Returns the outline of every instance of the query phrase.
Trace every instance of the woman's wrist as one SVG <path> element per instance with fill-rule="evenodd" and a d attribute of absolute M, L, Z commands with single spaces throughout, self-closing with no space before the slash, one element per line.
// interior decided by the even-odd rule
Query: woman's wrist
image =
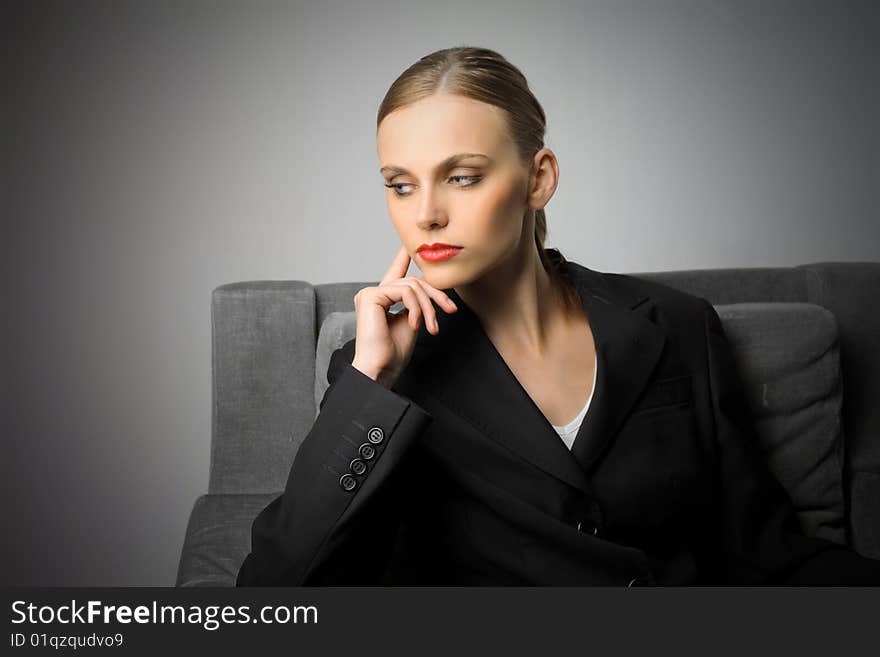
<path fill-rule="evenodd" d="M 351 364 L 353 367 L 372 379 L 377 380 L 378 378 L 379 371 L 377 368 L 366 365 L 360 362 L 355 358 Z"/>
<path fill-rule="evenodd" d="M 361 363 L 356 359 L 354 359 L 351 364 L 355 369 L 389 389 L 391 388 L 396 379 L 393 375 L 385 371 L 381 368 Z"/>

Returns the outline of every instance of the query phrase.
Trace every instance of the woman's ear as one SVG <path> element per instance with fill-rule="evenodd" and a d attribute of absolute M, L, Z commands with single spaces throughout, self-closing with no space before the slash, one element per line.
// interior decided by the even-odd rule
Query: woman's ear
<path fill-rule="evenodd" d="M 544 147 L 537 152 L 533 160 L 529 175 L 528 192 L 529 206 L 541 210 L 549 201 L 555 192 L 558 182 L 558 166 L 555 156 L 549 148 Z"/>

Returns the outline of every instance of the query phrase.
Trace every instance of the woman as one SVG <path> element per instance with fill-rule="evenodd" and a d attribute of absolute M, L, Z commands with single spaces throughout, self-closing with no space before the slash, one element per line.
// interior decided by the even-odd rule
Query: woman
<path fill-rule="evenodd" d="M 383 584 L 452 585 L 635 585 L 639 584 L 880 583 L 880 563 L 800 532 L 791 503 L 756 451 L 751 421 L 718 316 L 706 300 L 633 277 L 592 271 L 543 246 L 547 228 L 543 209 L 556 189 L 560 172 L 553 151 L 543 146 L 545 115 L 519 70 L 490 49 L 461 47 L 437 51 L 413 64 L 391 86 L 377 114 L 377 145 L 390 215 L 403 245 L 378 285 L 361 289 L 355 297 L 357 336 L 333 353 L 319 415 L 296 455 L 285 491 L 253 521 L 252 548 L 239 573 L 238 585 Z M 424 275 L 406 276 L 412 258 Z M 399 301 L 406 312 L 388 312 Z"/>

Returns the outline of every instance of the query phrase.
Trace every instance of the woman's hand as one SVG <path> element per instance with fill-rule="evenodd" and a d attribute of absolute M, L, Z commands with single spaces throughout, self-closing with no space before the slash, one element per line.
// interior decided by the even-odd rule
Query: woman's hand
<path fill-rule="evenodd" d="M 352 366 L 390 389 L 411 358 L 421 318 L 425 319 L 427 330 L 434 335 L 439 331 L 432 299 L 448 313 L 456 312 L 457 308 L 453 301 L 442 291 L 428 284 L 421 277 L 405 276 L 411 260 L 405 246 L 401 245 L 396 257 L 377 286 L 362 288 L 354 297 L 357 321 L 356 336 L 356 348 Z M 401 300 L 404 304 L 407 312 L 389 313 L 389 308 Z"/>

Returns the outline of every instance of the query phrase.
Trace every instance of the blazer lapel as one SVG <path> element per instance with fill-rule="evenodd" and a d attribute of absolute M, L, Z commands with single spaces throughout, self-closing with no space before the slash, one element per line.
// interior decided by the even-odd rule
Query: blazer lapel
<path fill-rule="evenodd" d="M 452 288 L 444 290 L 454 301 L 460 310 L 453 315 L 437 313 L 440 335 L 451 348 L 442 350 L 443 367 L 434 368 L 434 384 L 428 392 L 454 412 L 517 455 L 551 475 L 589 494 L 588 470 L 594 464 L 645 386 L 665 344 L 665 333 L 646 317 L 653 305 L 647 296 L 634 296 L 612 291 L 600 273 L 566 260 L 563 264 L 574 282 L 593 332 L 598 362 L 596 389 L 587 414 L 570 451 L 512 372 L 487 336 L 477 316 Z"/>
<path fill-rule="evenodd" d="M 649 319 L 654 303 L 649 296 L 612 289 L 604 275 L 567 260 L 563 265 L 570 273 L 577 288 L 593 333 L 597 357 L 596 388 L 587 414 L 576 436 L 571 452 L 585 472 L 589 471 L 596 463 L 646 386 L 663 350 L 666 340 L 665 331 Z"/>

